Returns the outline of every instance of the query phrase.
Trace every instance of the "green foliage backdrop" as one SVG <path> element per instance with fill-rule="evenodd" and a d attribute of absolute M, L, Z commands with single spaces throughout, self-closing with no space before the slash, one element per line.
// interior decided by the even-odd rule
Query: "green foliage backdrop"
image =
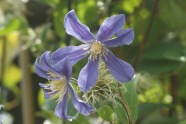
<path fill-rule="evenodd" d="M 135 38 L 133 42 L 130 46 L 124 46 L 112 49 L 115 55 L 132 64 L 135 70 L 135 77 L 132 81 L 121 86 L 122 88 L 121 94 L 128 104 L 132 119 L 132 123 L 139 124 L 186 124 L 186 75 L 186 9 L 186 0 L 14 0 L 0 0 L 0 91 L 0 104 L 4 104 L 4 108 L 1 112 L 7 119 L 3 119 L 4 124 L 22 124 L 25 122 L 24 113 L 31 113 L 30 120 L 31 124 L 49 123 L 54 124 L 97 124 L 101 123 L 120 124 L 128 124 L 128 117 L 121 103 L 117 102 L 115 106 L 111 102 L 99 108 L 98 111 L 86 117 L 78 114 L 72 109 L 68 113 L 78 118 L 71 122 L 60 119 L 54 116 L 53 112 L 56 102 L 52 100 L 45 100 L 43 96 L 43 92 L 39 87 L 38 82 L 47 82 L 34 73 L 33 64 L 36 58 L 45 51 L 53 51 L 60 47 L 71 45 L 78 45 L 81 43 L 76 39 L 66 34 L 63 24 L 64 15 L 70 10 L 74 8 L 80 20 L 90 28 L 93 33 L 96 33 L 104 19 L 112 15 L 119 14 L 125 14 L 126 18 L 125 28 L 134 28 L 135 34 Z M 74 68 L 74 72 L 73 76 L 77 78 L 79 71 L 85 64 L 87 60 L 82 60 Z M 24 99 L 32 103 L 30 107 L 26 109 L 23 106 Z M 27 88 L 25 96 L 23 88 Z M 70 104 L 68 108 L 73 108 Z"/>

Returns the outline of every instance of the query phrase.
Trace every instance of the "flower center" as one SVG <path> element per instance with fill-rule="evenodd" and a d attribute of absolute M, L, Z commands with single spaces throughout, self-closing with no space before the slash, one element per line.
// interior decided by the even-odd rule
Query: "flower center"
<path fill-rule="evenodd" d="M 97 41 L 95 41 L 91 46 L 89 53 L 90 51 L 90 58 L 93 62 L 96 58 L 97 60 L 98 55 L 102 56 L 103 54 L 105 57 L 106 51 L 104 47 L 102 43 L 101 45 L 101 42 Z"/>
<path fill-rule="evenodd" d="M 67 82 L 65 78 L 60 78 L 62 79 L 52 81 L 51 84 L 51 90 L 52 88 L 53 92 L 57 92 L 56 95 L 59 95 L 58 102 L 62 100 L 64 95 L 65 95 L 65 94 L 67 90 Z"/>
<path fill-rule="evenodd" d="M 53 77 L 58 77 L 58 79 L 52 81 L 48 84 L 46 85 L 48 86 L 44 88 L 50 91 L 47 93 L 53 97 L 51 98 L 55 98 L 58 97 L 58 101 L 57 99 L 58 102 L 62 100 L 64 95 L 65 95 L 65 94 L 67 90 L 67 81 L 65 77 L 60 76 L 60 79 L 59 76 L 60 75 L 50 72 L 48 74 Z"/>
<path fill-rule="evenodd" d="M 97 55 L 101 53 L 103 48 L 102 44 L 98 41 L 97 41 L 93 43 L 90 50 L 91 52 Z"/>

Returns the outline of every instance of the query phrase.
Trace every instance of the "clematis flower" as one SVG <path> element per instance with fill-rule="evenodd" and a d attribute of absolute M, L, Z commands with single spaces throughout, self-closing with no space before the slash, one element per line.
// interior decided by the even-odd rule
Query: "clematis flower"
<path fill-rule="evenodd" d="M 100 57 L 103 60 L 113 77 L 120 82 L 126 82 L 131 80 L 134 75 L 134 70 L 132 66 L 126 62 L 120 59 L 113 55 L 113 53 L 107 48 L 111 47 L 115 47 L 123 45 L 128 45 L 133 41 L 134 37 L 134 32 L 132 28 L 122 30 L 122 26 L 124 25 L 125 20 L 125 16 L 122 14 L 112 16 L 104 20 L 104 21 L 100 27 L 96 36 L 94 37 L 89 28 L 85 25 L 80 22 L 75 13 L 74 10 L 72 10 L 66 14 L 64 21 L 64 26 L 68 34 L 73 36 L 85 44 L 78 46 L 69 46 L 64 48 L 60 48 L 55 52 L 52 55 L 52 59 L 58 61 L 63 58 L 67 56 L 69 56 L 69 60 L 74 64 L 76 63 L 83 58 L 84 58 L 89 55 L 88 62 L 81 71 L 78 78 L 78 85 L 83 92 L 86 92 L 94 86 L 98 77 L 98 69 L 99 61 Z M 115 36 L 115 38 L 112 37 Z"/>
<path fill-rule="evenodd" d="M 88 104 L 80 99 L 74 90 L 72 84 L 69 82 L 73 79 L 71 79 L 72 71 L 72 66 L 70 62 L 69 63 L 68 58 L 65 58 L 59 61 L 55 64 L 52 63 L 51 57 L 51 53 L 48 51 L 41 55 L 40 60 L 38 57 L 36 60 L 34 65 L 35 67 L 35 72 L 40 76 L 49 80 L 50 80 L 50 83 L 46 84 L 41 83 L 38 85 L 43 88 L 44 92 L 45 98 L 58 98 L 57 101 L 57 105 L 55 109 L 55 115 L 61 118 L 62 118 L 66 119 L 70 121 L 72 120 L 70 116 L 67 115 L 68 97 L 68 92 L 70 92 L 72 99 L 73 106 L 77 109 L 78 112 L 84 115 L 88 115 L 93 111 L 93 107 L 92 107 Z"/>

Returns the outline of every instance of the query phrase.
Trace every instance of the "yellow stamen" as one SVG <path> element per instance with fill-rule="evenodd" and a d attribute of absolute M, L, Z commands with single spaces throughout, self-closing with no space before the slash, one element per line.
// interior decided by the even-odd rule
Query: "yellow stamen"
<path fill-rule="evenodd" d="M 104 44 L 100 44 L 102 43 L 98 41 L 95 41 L 91 46 L 89 53 L 90 53 L 90 59 L 93 61 L 98 58 L 99 54 L 101 56 L 103 56 L 107 55 L 107 53 L 103 45 Z"/>
<path fill-rule="evenodd" d="M 52 81 L 47 85 L 50 87 L 46 88 L 44 88 L 52 91 L 47 94 L 52 94 L 54 95 L 50 98 L 54 98 L 59 97 L 57 101 L 58 102 L 62 100 L 65 94 L 67 89 L 67 84 L 68 86 L 66 78 L 58 75 L 59 74 L 56 74 L 51 72 L 46 73 L 50 76 L 48 77 L 59 78 L 57 79 Z"/>

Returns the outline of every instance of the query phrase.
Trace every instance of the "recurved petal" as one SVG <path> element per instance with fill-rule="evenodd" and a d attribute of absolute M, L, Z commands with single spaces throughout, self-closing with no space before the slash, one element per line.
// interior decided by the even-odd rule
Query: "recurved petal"
<path fill-rule="evenodd" d="M 108 58 L 102 57 L 103 61 L 104 61 L 113 77 L 120 82 L 121 82 L 121 83 L 130 81 L 133 78 L 134 74 L 134 70 L 132 66 L 126 62 L 114 56 L 111 52 L 112 51 L 109 51 L 107 57 Z"/>
<path fill-rule="evenodd" d="M 39 76 L 47 79 L 48 77 L 47 72 L 41 68 L 39 64 L 38 63 L 38 58 L 37 58 L 34 64 L 34 68 L 37 75 L 39 75 Z"/>
<path fill-rule="evenodd" d="M 42 89 L 43 88 L 45 98 L 47 99 L 51 97 L 51 95 L 52 95 L 54 94 L 50 94 L 48 93 L 52 91 L 49 89 L 48 88 L 50 87 L 42 83 L 39 83 L 39 85 Z"/>
<path fill-rule="evenodd" d="M 89 54 L 86 54 L 88 50 L 87 48 L 89 47 L 86 45 L 81 45 L 79 46 L 67 46 L 63 48 L 60 48 L 55 51 L 51 54 L 52 63 L 54 64 L 58 62 L 64 58 L 68 56 L 69 60 L 69 62 L 70 60 L 72 64 L 75 64 L 82 59 L 88 55 Z"/>
<path fill-rule="evenodd" d="M 123 30 L 116 34 L 118 37 L 110 40 L 104 41 L 103 44 L 107 47 L 116 47 L 126 44 L 124 45 L 129 45 L 134 39 L 134 32 L 133 28 L 129 28 L 131 29 L 127 29 Z"/>
<path fill-rule="evenodd" d="M 60 118 L 67 119 L 68 121 L 72 121 L 72 118 L 71 120 L 70 116 L 67 115 L 68 100 L 68 90 L 67 90 L 63 98 L 57 105 L 55 109 L 55 115 Z"/>
<path fill-rule="evenodd" d="M 94 108 L 87 103 L 83 101 L 79 98 L 77 94 L 74 90 L 71 84 L 70 84 L 69 88 L 72 98 L 72 102 L 74 106 L 77 110 L 78 112 L 84 115 L 88 115 L 95 110 L 94 109 Z"/>
<path fill-rule="evenodd" d="M 101 42 L 102 42 L 109 39 L 110 38 L 115 34 L 120 31 L 122 27 L 124 24 L 125 20 L 125 16 L 123 14 L 119 14 L 119 15 L 112 16 L 104 20 L 104 21 L 100 27 L 98 32 L 97 35 L 96 40 L 100 41 Z"/>
<path fill-rule="evenodd" d="M 83 92 L 85 93 L 93 87 L 97 80 L 98 76 L 98 69 L 99 59 L 95 59 L 94 61 L 90 60 L 90 59 L 89 57 L 88 62 L 80 72 L 78 79 L 78 85 Z"/>
<path fill-rule="evenodd" d="M 94 40 L 94 37 L 92 33 L 91 33 L 89 28 L 85 25 L 80 22 L 74 11 L 75 10 L 72 10 L 66 14 L 64 21 L 64 26 L 66 30 L 66 31 L 68 34 L 73 36 L 79 40 L 85 43 L 90 42 Z"/>
<path fill-rule="evenodd" d="M 50 72 L 51 73 L 58 74 L 56 70 L 54 69 L 52 64 L 51 61 L 51 57 L 50 59 L 51 54 L 50 51 L 46 51 L 48 52 L 43 53 L 39 59 L 37 58 L 34 65 L 35 69 L 35 72 L 40 76 L 47 79 L 51 80 L 55 79 L 53 78 L 47 74 Z"/>
<path fill-rule="evenodd" d="M 51 52 L 49 51 L 47 51 L 43 53 L 40 58 L 39 63 L 40 67 L 44 70 L 48 70 L 46 71 L 51 70 L 52 70 L 51 66 L 50 55 L 51 57 Z"/>

